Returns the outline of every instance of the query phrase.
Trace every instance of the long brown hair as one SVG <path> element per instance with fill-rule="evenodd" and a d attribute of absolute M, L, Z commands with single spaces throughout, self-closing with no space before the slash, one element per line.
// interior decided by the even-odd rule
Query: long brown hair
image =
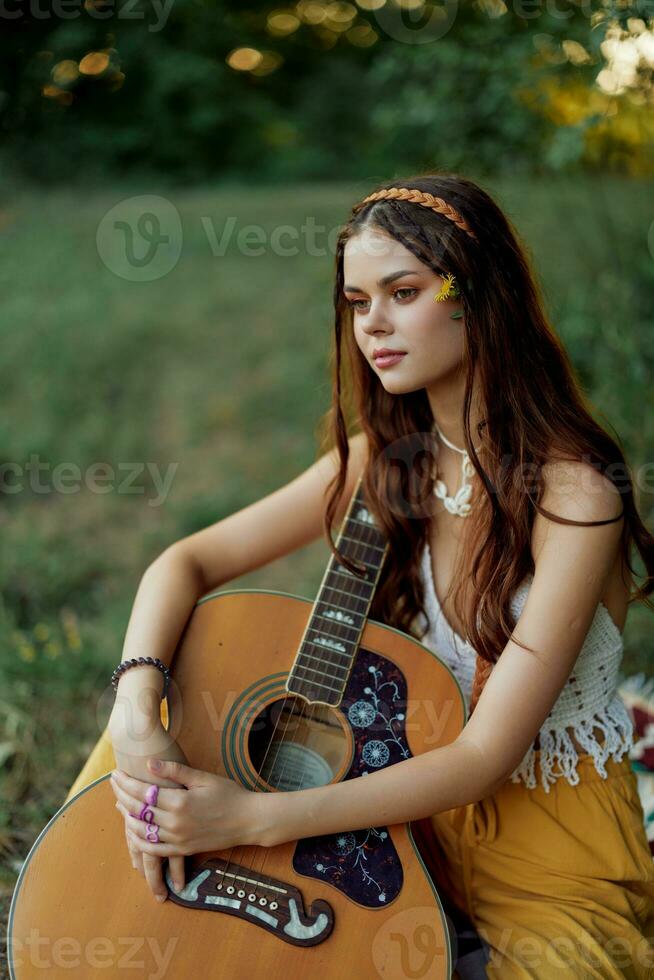
<path fill-rule="evenodd" d="M 541 295 L 520 236 L 489 194 L 474 182 L 455 173 L 438 172 L 406 177 L 380 184 L 376 191 L 393 187 L 414 188 L 443 199 L 461 216 L 472 235 L 446 216 L 418 203 L 386 198 L 354 206 L 348 222 L 339 230 L 335 258 L 334 306 L 335 310 L 331 408 L 323 419 L 323 449 L 336 445 L 341 466 L 329 486 L 323 527 L 331 552 L 353 572 L 358 567 L 338 550 L 332 538 L 332 524 L 346 482 L 350 429 L 365 431 L 370 454 L 362 479 L 367 503 L 388 540 L 389 549 L 369 615 L 422 640 L 415 618 L 421 613 L 429 625 L 419 564 L 433 507 L 431 464 L 433 458 L 432 413 L 425 389 L 398 395 L 388 394 L 359 349 L 352 330 L 352 312 L 343 293 L 343 255 L 346 242 L 371 225 L 393 237 L 437 273 L 453 273 L 461 289 L 466 379 L 464 406 L 465 446 L 483 488 L 467 519 L 460 560 L 451 588 L 454 607 L 478 656 L 470 710 L 474 708 L 490 671 L 510 637 L 515 623 L 509 604 L 514 591 L 534 568 L 530 547 L 534 510 L 560 523 L 588 526 L 625 519 L 621 539 L 623 562 L 635 579 L 629 556 L 634 541 L 648 573 L 645 582 L 628 600 L 654 605 L 647 597 L 654 589 L 654 539 L 640 519 L 635 503 L 631 478 L 621 447 L 592 417 L 590 406 L 579 387 L 565 349 L 545 316 Z M 561 518 L 539 506 L 544 489 L 542 467 L 556 458 L 587 461 L 618 486 L 623 502 L 622 514 L 608 521 L 581 522 Z M 473 438 L 470 429 L 470 410 L 477 371 L 484 416 Z M 473 614 L 468 613 L 467 589 L 474 590 Z M 483 463 L 474 449 L 483 433 Z M 612 477 L 619 463 L 620 485 Z"/>

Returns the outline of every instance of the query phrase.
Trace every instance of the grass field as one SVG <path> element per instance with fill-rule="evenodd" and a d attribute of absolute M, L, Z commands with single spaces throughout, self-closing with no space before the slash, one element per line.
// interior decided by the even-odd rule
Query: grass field
<path fill-rule="evenodd" d="M 146 468 L 129 491 L 116 480 L 104 494 L 83 486 L 69 492 L 39 492 L 25 478 L 26 490 L 2 494 L 0 706 L 0 891 L 6 908 L 19 866 L 36 836 L 60 804 L 99 734 L 98 701 L 121 654 L 124 632 L 139 578 L 147 564 L 171 542 L 241 508 L 291 479 L 315 459 L 317 423 L 330 402 L 327 360 L 331 335 L 333 257 L 324 233 L 316 238 L 318 255 L 310 255 L 301 234 L 295 255 L 280 255 L 269 236 L 283 224 L 299 228 L 309 219 L 332 231 L 368 187 L 335 185 L 280 188 L 160 189 L 180 214 L 184 237 L 180 259 L 169 273 L 152 282 L 129 282 L 100 261 L 95 231 L 108 209 L 144 189 L 128 185 L 78 194 L 73 178 L 69 189 L 44 194 L 12 188 L 0 212 L 2 304 L 0 326 L 3 354 L 0 366 L 4 408 L 0 422 L 2 457 L 23 468 L 34 458 L 46 465 L 42 482 L 47 485 L 57 464 L 75 464 L 83 475 L 99 462 L 118 467 L 139 461 L 175 473 L 168 494 L 155 506 L 156 487 Z M 512 180 L 487 182 L 528 243 L 552 319 L 566 345 L 601 421 L 618 433 L 634 471 L 651 461 L 654 438 L 651 299 L 654 276 L 651 186 L 616 179 Z M 322 541 L 238 580 L 238 584 L 314 596 L 329 554 Z M 651 613 L 643 606 L 631 609 L 625 635 L 624 674 L 649 669 L 654 644 Z M 237 244 L 237 232 L 251 223 L 264 229 L 262 255 L 247 255 Z M 231 245 L 223 256 L 213 255 L 205 230 L 212 224 L 218 238 L 230 215 L 236 223 Z M 652 527 L 652 494 L 640 494 L 641 513 Z"/>

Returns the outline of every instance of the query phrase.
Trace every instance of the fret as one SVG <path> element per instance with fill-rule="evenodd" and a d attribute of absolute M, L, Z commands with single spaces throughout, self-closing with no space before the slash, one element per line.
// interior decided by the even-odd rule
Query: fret
<path fill-rule="evenodd" d="M 371 581 L 358 578 L 351 576 L 349 579 L 350 582 L 355 582 L 359 585 L 374 589 L 374 585 Z M 328 574 L 332 576 L 343 575 L 345 573 L 334 570 L 330 570 Z"/>
<path fill-rule="evenodd" d="M 348 557 L 360 562 L 364 560 L 358 557 L 356 553 L 358 548 L 373 548 L 377 551 L 385 550 L 372 542 L 363 541 L 361 538 L 355 538 L 345 532 L 350 529 L 345 527 L 336 540 L 339 550 Z M 362 562 L 365 564 L 378 564 L 379 560 L 376 555 L 371 555 L 369 562 Z M 347 547 L 342 543 L 347 540 L 352 546 L 348 551 Z M 336 556 L 332 555 L 331 560 L 336 561 Z"/>
<path fill-rule="evenodd" d="M 383 545 L 384 538 L 376 527 L 374 528 L 354 518 L 350 518 L 347 522 L 343 530 L 344 532 L 351 531 L 356 537 L 356 539 L 359 543 L 372 544 L 377 541 Z"/>
<path fill-rule="evenodd" d="M 366 584 L 370 581 L 369 580 L 356 573 L 352 572 L 343 565 L 339 563 L 329 566 L 328 573 L 341 574 L 354 580 Z"/>
<path fill-rule="evenodd" d="M 351 515 L 347 520 L 347 524 L 351 522 L 357 524 L 362 527 L 365 527 L 371 530 L 378 530 L 367 522 L 359 520 L 359 519 Z"/>
<path fill-rule="evenodd" d="M 367 507 L 360 481 L 335 544 L 345 558 L 362 568 L 361 572 L 351 571 L 335 554 L 330 556 L 314 605 L 286 685 L 289 691 L 302 694 L 310 700 L 319 700 L 335 705 L 342 696 L 354 662 L 359 643 L 387 550 L 387 542 Z"/>
<path fill-rule="evenodd" d="M 350 624 L 342 622 L 342 619 L 337 619 L 339 612 L 341 616 L 358 617 L 363 620 L 365 615 L 355 610 L 343 609 L 337 607 L 333 617 L 316 611 L 313 615 L 326 619 L 330 622 L 334 622 L 344 626 L 347 628 L 359 631 L 360 628 Z M 318 605 L 321 604 L 327 608 L 327 612 L 333 611 L 334 607 L 323 600 L 317 599 L 314 608 L 317 610 Z"/>
<path fill-rule="evenodd" d="M 328 617 L 323 616 L 318 613 L 314 613 L 309 621 L 309 624 L 306 630 L 317 630 L 321 629 L 322 633 L 327 631 L 319 627 L 310 625 L 314 619 L 323 619 L 331 627 L 335 627 L 349 630 L 358 636 L 360 633 L 360 629 L 356 626 Z M 340 636 L 338 633 L 333 635 L 337 636 L 341 639 L 348 639 L 345 637 Z"/>
<path fill-rule="evenodd" d="M 293 678 L 293 672 L 298 666 L 302 669 L 307 669 L 300 666 L 302 665 L 295 665 L 289 676 L 289 679 L 296 679 L 311 686 L 323 687 L 335 694 L 342 694 L 342 690 L 336 688 L 332 688 L 330 685 L 324 684 L 318 681 L 308 679 L 300 677 Z"/>
<path fill-rule="evenodd" d="M 367 585 L 371 582 L 368 576 L 368 572 L 361 574 L 352 572 L 343 565 L 339 563 L 335 563 L 328 566 L 327 574 L 339 574 L 347 577 L 350 581 Z M 367 566 L 368 570 L 373 570 L 372 566 Z"/>
<path fill-rule="evenodd" d="M 369 587 L 376 576 L 379 567 L 366 564 L 366 572 L 362 575 L 340 571 L 333 566 L 329 566 L 325 575 L 325 581 L 331 576 L 342 575 L 344 580 L 343 584 L 347 584 L 349 588 L 358 585 Z"/>
<path fill-rule="evenodd" d="M 311 639 L 305 638 L 302 642 L 302 646 L 309 644 L 314 647 L 316 647 L 323 655 L 327 650 L 330 654 L 334 654 L 337 656 L 346 657 L 350 664 L 352 660 L 352 655 L 350 654 L 322 646 Z M 317 658 L 322 661 L 323 658 Z"/>
<path fill-rule="evenodd" d="M 304 670 L 313 672 L 324 678 L 327 678 L 339 682 L 345 679 L 333 676 L 317 669 L 303 664 L 297 663 L 297 666 Z"/>
<path fill-rule="evenodd" d="M 337 543 L 345 555 L 352 561 L 364 567 L 364 572 L 349 573 L 354 577 L 361 581 L 369 581 L 370 577 L 370 573 L 376 573 L 381 566 L 382 562 L 377 556 L 366 556 L 362 557 L 352 553 L 352 549 L 348 550 L 344 550 L 340 541 Z M 333 569 L 335 565 L 330 565 L 329 570 Z"/>
<path fill-rule="evenodd" d="M 360 636 L 360 630 L 356 630 L 352 627 L 348 627 L 356 633 L 355 638 L 345 636 L 338 632 L 328 628 L 324 628 L 319 625 L 313 625 L 311 620 L 307 627 L 307 633 L 311 631 L 319 635 L 328 637 L 345 645 L 350 646 L 356 641 L 356 637 Z"/>
<path fill-rule="evenodd" d="M 364 545 L 361 541 L 350 537 L 342 533 L 339 538 L 339 542 L 341 539 L 349 541 L 362 545 L 366 547 L 371 547 L 378 551 L 383 552 L 386 548 L 373 544 L 368 544 Z M 361 561 L 358 557 L 356 560 Z"/>
<path fill-rule="evenodd" d="M 345 643 L 341 642 L 341 638 L 332 636 L 319 631 L 317 637 L 312 641 L 315 645 L 325 649 L 331 652 L 345 656 L 347 655 L 347 650 Z"/>
<path fill-rule="evenodd" d="M 354 599 L 363 601 L 367 603 L 368 601 L 367 597 L 363 596 L 359 596 L 351 592 L 340 589 L 335 586 L 331 586 L 324 584 L 321 590 L 321 595 L 324 590 L 328 590 L 342 594 Z"/>
<path fill-rule="evenodd" d="M 301 651 L 297 656 L 299 662 L 299 658 L 307 658 L 313 660 L 318 663 L 327 663 L 328 666 L 347 672 L 349 671 L 351 664 L 351 658 L 348 666 L 329 661 L 325 661 L 321 658 L 315 657 L 303 651 Z M 332 679 L 339 679 L 335 677 Z"/>
<path fill-rule="evenodd" d="M 343 531 L 338 540 L 342 537 L 361 545 L 369 547 L 373 546 L 377 547 L 381 546 L 383 550 L 383 540 L 379 534 L 373 533 L 368 529 L 359 531 L 359 527 L 348 527 L 346 526 Z"/>
<path fill-rule="evenodd" d="M 360 483 L 357 488 L 354 502 L 351 509 L 356 511 L 357 517 L 361 519 L 368 524 L 375 526 L 375 520 L 367 505 L 363 488 L 363 483 Z"/>

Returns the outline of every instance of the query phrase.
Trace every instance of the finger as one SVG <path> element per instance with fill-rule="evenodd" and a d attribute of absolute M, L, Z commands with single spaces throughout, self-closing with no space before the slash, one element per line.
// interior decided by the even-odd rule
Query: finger
<path fill-rule="evenodd" d="M 116 807 L 122 814 L 125 820 L 125 824 L 128 831 L 130 831 L 137 842 L 148 841 L 153 837 L 159 841 L 172 844 L 177 842 L 178 845 L 176 853 L 180 853 L 178 839 L 164 831 L 165 836 L 162 838 L 161 833 L 161 829 L 156 822 L 147 823 L 134 817 L 130 814 L 117 802 Z"/>
<path fill-rule="evenodd" d="M 144 875 L 142 854 L 138 849 L 133 842 L 133 839 L 130 835 L 126 822 L 124 822 L 124 833 L 130 859 L 133 869 L 138 871 Z"/>
<path fill-rule="evenodd" d="M 148 842 L 144 837 L 133 836 L 133 842 L 144 855 L 150 855 L 158 857 L 167 857 L 184 854 L 183 848 L 180 842 L 174 843 L 161 842 L 157 843 Z M 131 830 L 127 831 L 131 834 Z"/>
<path fill-rule="evenodd" d="M 179 892 L 185 887 L 185 872 L 184 857 L 179 855 L 174 856 L 170 856 L 168 860 L 170 875 L 176 891 Z"/>
<path fill-rule="evenodd" d="M 156 823 L 160 826 L 166 827 L 170 822 L 170 814 L 164 809 L 158 806 L 153 806 L 142 802 L 133 798 L 121 788 L 117 787 L 114 790 L 119 809 L 122 805 L 122 812 L 129 814 L 135 819 L 143 823 L 144 822 Z M 143 817 L 138 816 L 143 812 Z M 143 809 L 147 806 L 147 810 Z M 148 818 L 146 822 L 146 815 Z"/>
<path fill-rule="evenodd" d="M 142 854 L 132 843 L 127 827 L 125 825 L 125 836 L 130 857 L 133 869 L 137 870 L 140 874 L 144 876 L 143 861 Z"/>
<path fill-rule="evenodd" d="M 120 770 L 113 770 L 110 781 L 113 787 L 118 787 L 130 797 L 142 806 L 145 801 L 147 791 L 153 786 L 159 786 L 154 778 L 148 782 L 140 780 L 125 773 Z M 188 790 L 181 788 L 158 787 L 157 799 L 159 804 L 165 809 L 173 809 L 182 793 L 188 792 Z"/>
<path fill-rule="evenodd" d="M 163 879 L 162 868 L 162 862 L 160 858 L 149 855 L 144 855 L 143 859 L 144 871 L 146 880 L 157 901 L 162 902 L 166 900 L 168 893 L 166 885 Z"/>
<path fill-rule="evenodd" d="M 134 869 L 138 869 L 138 865 L 141 857 L 141 853 L 134 845 L 130 836 L 126 822 L 124 822 L 124 832 L 131 864 Z"/>

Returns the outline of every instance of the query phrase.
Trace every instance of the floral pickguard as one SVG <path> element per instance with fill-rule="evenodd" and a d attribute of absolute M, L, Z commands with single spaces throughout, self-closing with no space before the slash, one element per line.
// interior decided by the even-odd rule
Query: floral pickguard
<path fill-rule="evenodd" d="M 359 649 L 340 707 L 350 723 L 355 745 L 352 764 L 344 779 L 360 777 L 411 757 L 404 730 L 406 703 L 406 681 L 397 666 L 375 653 Z M 367 829 L 303 838 L 297 842 L 293 863 L 295 871 L 304 875 L 325 880 L 363 906 L 375 909 L 389 903 L 398 895 L 403 882 L 403 870 L 396 850 L 386 827 L 372 827 Z"/>

